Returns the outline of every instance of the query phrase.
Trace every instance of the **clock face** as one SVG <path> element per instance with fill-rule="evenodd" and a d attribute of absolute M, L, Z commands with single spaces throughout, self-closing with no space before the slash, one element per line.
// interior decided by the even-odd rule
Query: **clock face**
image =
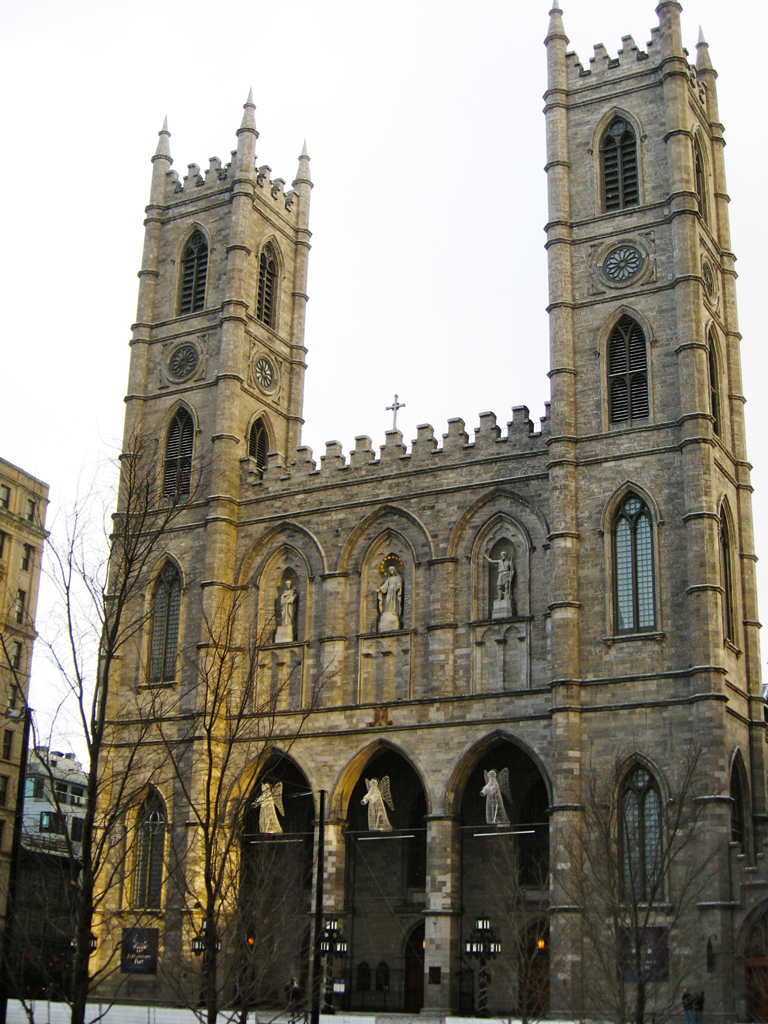
<path fill-rule="evenodd" d="M 168 366 L 169 374 L 171 378 L 177 381 L 183 380 L 190 376 L 197 367 L 199 362 L 199 354 L 197 348 L 190 344 L 184 344 L 175 350 L 171 356 Z"/>
<path fill-rule="evenodd" d="M 276 381 L 276 375 L 275 370 L 270 360 L 264 356 L 260 356 L 256 361 L 254 365 L 254 375 L 259 386 L 265 391 L 271 390 L 274 386 Z"/>

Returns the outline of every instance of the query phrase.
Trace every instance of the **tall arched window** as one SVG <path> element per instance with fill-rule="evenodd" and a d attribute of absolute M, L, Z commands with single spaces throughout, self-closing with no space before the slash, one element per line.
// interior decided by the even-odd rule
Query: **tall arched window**
<path fill-rule="evenodd" d="M 612 424 L 623 423 L 630 425 L 641 421 L 646 422 L 649 415 L 649 400 L 646 339 L 641 327 L 633 318 L 625 313 L 612 330 L 608 343 L 609 418 Z"/>
<path fill-rule="evenodd" d="M 711 330 L 708 335 L 708 366 L 711 413 L 713 417 L 713 431 L 715 435 L 720 436 L 720 411 L 719 388 L 719 377 L 717 359 L 715 348 L 715 342 Z"/>
<path fill-rule="evenodd" d="M 613 525 L 615 580 L 614 588 L 616 627 L 618 633 L 635 633 L 653 630 L 656 624 L 655 603 L 653 537 L 651 515 L 645 503 L 635 494 L 628 494 L 622 502 Z"/>
<path fill-rule="evenodd" d="M 638 205 L 639 201 L 639 184 L 637 150 L 637 142 L 635 133 L 628 121 L 618 116 L 613 120 L 603 135 L 600 146 L 603 192 L 603 208 L 605 212 L 622 209 Z"/>
<path fill-rule="evenodd" d="M 627 776 L 622 787 L 620 802 L 621 852 L 624 889 L 628 896 L 645 901 L 657 896 L 661 879 L 663 854 L 661 822 L 661 804 L 659 791 L 654 779 L 645 767 L 637 765 Z"/>
<path fill-rule="evenodd" d="M 165 808 L 157 793 L 151 793 L 146 799 L 140 810 L 136 824 L 136 856 L 135 860 L 133 902 L 136 907 L 159 909 L 161 904 L 165 846 L 166 820 Z"/>
<path fill-rule="evenodd" d="M 371 989 L 371 969 L 369 964 L 365 961 L 361 961 L 357 966 L 356 973 L 356 990 L 359 992 L 369 992 Z"/>
<path fill-rule="evenodd" d="M 721 584 L 723 595 L 723 625 L 724 637 L 731 642 L 735 642 L 735 622 L 733 600 L 732 547 L 730 537 L 730 533 L 724 507 L 720 509 L 720 568 Z"/>
<path fill-rule="evenodd" d="M 193 419 L 186 409 L 180 408 L 172 420 L 168 431 L 164 471 L 164 496 L 169 500 L 176 502 L 188 498 L 190 493 L 194 430 Z"/>
<path fill-rule="evenodd" d="M 695 186 L 699 213 L 704 221 L 707 222 L 706 184 L 705 183 L 704 164 L 698 137 L 694 142 L 694 160 Z"/>
<path fill-rule="evenodd" d="M 274 249 L 271 243 L 267 243 L 260 254 L 257 306 L 257 319 L 274 329 L 277 300 L 277 261 Z"/>
<path fill-rule="evenodd" d="M 255 459 L 260 475 L 266 470 L 268 446 L 268 437 L 266 428 L 263 419 L 259 418 L 253 424 L 249 432 L 248 447 L 248 453 L 251 458 Z"/>
<path fill-rule="evenodd" d="M 151 645 L 149 675 L 150 682 L 174 681 L 176 677 L 176 665 L 178 652 L 181 594 L 181 580 L 177 567 L 171 562 L 167 562 L 164 566 L 154 592 L 151 629 Z"/>
<path fill-rule="evenodd" d="M 183 315 L 204 309 L 208 259 L 208 246 L 205 238 L 200 231 L 196 230 L 191 237 L 185 248 L 182 258 L 182 275 L 179 314 Z"/>
<path fill-rule="evenodd" d="M 746 834 L 745 821 L 745 806 L 744 793 L 741 775 L 742 762 L 738 753 L 732 768 L 730 784 L 731 810 L 731 841 L 739 845 L 741 852 L 745 852 L 745 838 Z"/>

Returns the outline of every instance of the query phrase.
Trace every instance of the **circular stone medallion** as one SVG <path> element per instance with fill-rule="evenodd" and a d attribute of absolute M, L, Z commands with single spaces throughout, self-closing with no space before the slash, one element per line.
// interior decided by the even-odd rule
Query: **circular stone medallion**
<path fill-rule="evenodd" d="M 602 269 L 605 276 L 615 284 L 624 284 L 635 278 L 645 265 L 645 256 L 637 247 L 630 245 L 621 245 L 610 251 L 603 262 Z"/>
<path fill-rule="evenodd" d="M 266 356 L 259 356 L 254 364 L 254 376 L 260 388 L 265 391 L 273 390 L 276 382 L 276 373 L 272 363 Z"/>
<path fill-rule="evenodd" d="M 716 289 L 714 275 L 711 267 L 708 261 L 704 260 L 702 264 L 702 273 L 706 294 L 710 301 L 714 300 L 716 293 Z"/>
<path fill-rule="evenodd" d="M 199 354 L 197 349 L 194 345 L 188 344 L 184 344 L 177 348 L 171 356 L 168 365 L 169 376 L 176 381 L 182 381 L 191 375 L 197 367 L 199 363 Z"/>

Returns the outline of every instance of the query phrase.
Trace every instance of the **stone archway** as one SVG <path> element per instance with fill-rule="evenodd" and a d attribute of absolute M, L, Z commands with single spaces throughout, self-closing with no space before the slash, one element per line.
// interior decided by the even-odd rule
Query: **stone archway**
<path fill-rule="evenodd" d="M 309 936 L 307 924 L 311 901 L 314 818 L 314 801 L 305 775 L 290 758 L 277 753 L 271 757 L 255 782 L 243 816 L 241 842 L 241 867 L 239 885 L 237 946 L 242 952 L 235 976 L 240 1006 L 281 1005 L 285 1002 L 284 986 L 293 976 L 305 995 L 307 990 Z"/>
<path fill-rule="evenodd" d="M 460 802 L 462 858 L 462 896 L 463 910 L 460 945 L 461 951 L 478 919 L 488 920 L 503 951 L 490 967 L 492 982 L 488 987 L 488 1010 L 492 1016 L 518 1014 L 525 1004 L 544 1012 L 549 1006 L 548 934 L 544 934 L 549 892 L 549 797 L 546 782 L 533 758 L 512 741 L 499 737 L 496 742 L 482 747 L 468 774 Z M 468 960 L 461 965 L 465 974 L 483 969 L 478 963 Z"/>
<path fill-rule="evenodd" d="M 349 1009 L 398 1012 L 415 1006 L 417 985 L 413 943 L 410 939 L 420 927 L 420 963 L 421 983 L 419 1008 L 423 1003 L 424 943 L 424 909 L 426 902 L 426 795 L 418 774 L 404 756 L 388 746 L 376 750 L 359 775 L 346 807 L 347 833 L 346 919 L 345 929 L 351 965 L 387 965 L 387 984 L 361 985 L 358 976 L 350 977 L 347 987 Z"/>

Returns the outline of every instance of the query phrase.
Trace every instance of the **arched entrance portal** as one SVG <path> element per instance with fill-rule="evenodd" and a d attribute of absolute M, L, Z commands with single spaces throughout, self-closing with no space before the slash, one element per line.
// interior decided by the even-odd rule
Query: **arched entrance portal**
<path fill-rule="evenodd" d="M 418 775 L 403 756 L 386 747 L 371 758 L 357 781 L 348 806 L 346 904 L 348 915 L 345 928 L 349 952 L 346 1002 L 350 1009 L 399 1012 L 405 1009 L 420 1009 L 423 1004 L 424 968 L 424 909 L 426 897 L 426 797 Z"/>
<path fill-rule="evenodd" d="M 548 792 L 544 778 L 532 758 L 516 745 L 501 738 L 492 746 L 485 749 L 479 756 L 465 786 L 461 804 L 463 918 L 460 950 L 464 950 L 479 920 L 489 922 L 496 940 L 501 942 L 501 954 L 489 964 L 464 956 L 460 971 L 466 979 L 475 974 L 473 989 L 475 1002 L 480 996 L 479 972 L 486 970 L 487 1006 L 490 1016 L 546 1013 L 549 1007 L 549 942 L 545 911 L 548 904 L 549 856 Z"/>
<path fill-rule="evenodd" d="M 768 909 L 767 907 L 752 925 L 747 935 L 744 951 L 745 955 L 746 986 L 749 1018 L 751 1021 L 764 1022 L 768 1021 Z"/>
<path fill-rule="evenodd" d="M 254 786 L 243 820 L 241 872 L 239 891 L 239 931 L 237 946 L 242 952 L 237 967 L 236 987 L 239 1006 L 283 1006 L 285 1001 L 285 985 L 293 976 L 306 995 L 309 957 L 308 913 L 311 909 L 311 897 L 314 819 L 314 802 L 305 775 L 288 757 L 277 755 L 270 759 Z"/>

